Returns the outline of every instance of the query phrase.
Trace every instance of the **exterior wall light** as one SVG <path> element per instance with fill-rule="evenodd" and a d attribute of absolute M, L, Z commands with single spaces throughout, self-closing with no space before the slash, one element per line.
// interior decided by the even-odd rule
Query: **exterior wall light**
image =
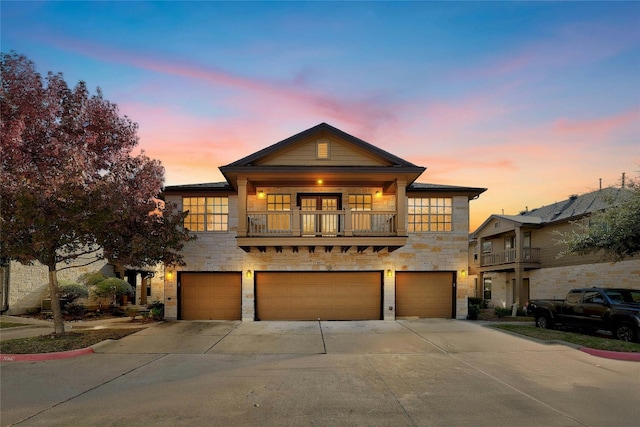
<path fill-rule="evenodd" d="M 460 276 L 463 278 L 464 278 L 468 275 L 467 274 L 466 270 L 461 270 L 460 272 Z"/>
<path fill-rule="evenodd" d="M 380 198 L 382 196 L 382 192 L 378 190 L 378 191 L 375 192 L 375 194 L 376 198 Z"/>
<path fill-rule="evenodd" d="M 252 278 L 252 272 L 251 270 L 247 270 L 246 274 L 246 278 L 250 278 L 248 279 Z"/>
<path fill-rule="evenodd" d="M 320 186 L 321 185 L 323 184 L 323 180 L 322 179 L 318 179 L 317 182 Z"/>
<path fill-rule="evenodd" d="M 173 278 L 173 272 L 169 270 L 169 271 L 166 272 L 166 277 L 169 281 L 170 280 Z"/>
<path fill-rule="evenodd" d="M 261 191 L 258 191 L 258 197 L 259 199 L 263 199 L 265 196 L 265 195 L 263 190 L 259 190 Z"/>
<path fill-rule="evenodd" d="M 393 277 L 393 271 L 390 269 L 389 269 L 386 271 L 387 277 Z"/>

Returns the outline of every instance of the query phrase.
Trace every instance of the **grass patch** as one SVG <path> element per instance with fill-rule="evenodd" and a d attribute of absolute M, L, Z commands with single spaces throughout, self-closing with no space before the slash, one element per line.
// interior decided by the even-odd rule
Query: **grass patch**
<path fill-rule="evenodd" d="M 28 326 L 30 325 L 22 323 L 8 322 L 0 321 L 0 329 L 17 327 L 24 326 Z"/>
<path fill-rule="evenodd" d="M 75 350 L 85 348 L 105 340 L 110 339 L 116 340 L 144 329 L 145 328 L 135 328 L 131 329 L 109 329 L 91 330 L 67 332 L 61 335 L 52 334 L 35 337 L 8 340 L 0 343 L 0 353 L 5 354 L 33 354 L 57 352 Z"/>
<path fill-rule="evenodd" d="M 526 316 L 518 316 L 512 317 L 511 315 L 500 317 L 497 315 L 494 309 L 484 309 L 479 312 L 478 319 L 479 320 L 497 322 L 533 322 L 536 320 L 532 317 Z"/>
<path fill-rule="evenodd" d="M 505 330 L 544 341 L 553 341 L 558 340 L 584 347 L 601 350 L 623 352 L 640 352 L 640 344 L 627 342 L 605 337 L 601 337 L 572 332 L 557 330 L 537 328 L 535 326 L 507 324 L 494 324 L 489 326 L 493 328 Z"/>

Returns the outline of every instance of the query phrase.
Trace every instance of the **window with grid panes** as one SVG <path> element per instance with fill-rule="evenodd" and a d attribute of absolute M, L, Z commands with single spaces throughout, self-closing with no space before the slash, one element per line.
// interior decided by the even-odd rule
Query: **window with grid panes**
<path fill-rule="evenodd" d="M 291 226 L 291 216 L 289 212 L 291 211 L 291 194 L 267 194 L 267 211 L 286 212 L 281 214 L 271 213 L 268 216 L 268 229 L 274 231 L 279 231 L 290 230 Z"/>
<path fill-rule="evenodd" d="M 371 211 L 372 205 L 372 196 L 369 194 L 349 194 L 349 206 L 352 211 Z"/>
<path fill-rule="evenodd" d="M 183 197 L 183 212 L 189 211 L 184 221 L 184 227 L 191 231 L 228 231 L 228 197 Z"/>
<path fill-rule="evenodd" d="M 356 212 L 371 211 L 372 207 L 372 196 L 369 194 L 350 194 L 348 198 L 350 210 L 352 211 L 351 217 L 352 229 L 357 232 L 362 231 L 367 231 L 371 229 L 371 216 L 366 214 L 360 214 Z"/>
<path fill-rule="evenodd" d="M 408 198 L 408 232 L 431 232 L 438 231 L 447 232 L 452 230 L 452 198 Z"/>

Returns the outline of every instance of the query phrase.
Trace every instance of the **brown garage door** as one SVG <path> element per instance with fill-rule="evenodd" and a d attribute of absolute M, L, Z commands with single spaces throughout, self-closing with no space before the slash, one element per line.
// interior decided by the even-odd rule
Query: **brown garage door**
<path fill-rule="evenodd" d="M 256 316 L 258 320 L 315 320 L 319 318 L 323 320 L 377 320 L 381 318 L 382 279 L 381 272 L 258 272 L 256 276 Z"/>
<path fill-rule="evenodd" d="M 241 320 L 241 273 L 182 273 L 181 278 L 181 298 L 180 302 L 181 312 L 180 318 L 184 320 Z"/>
<path fill-rule="evenodd" d="M 452 318 L 453 283 L 453 273 L 449 272 L 396 272 L 396 317 L 441 318 Z"/>

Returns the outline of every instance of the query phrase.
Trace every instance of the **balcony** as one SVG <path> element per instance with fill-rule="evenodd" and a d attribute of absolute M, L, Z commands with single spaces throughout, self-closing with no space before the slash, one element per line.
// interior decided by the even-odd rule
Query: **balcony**
<path fill-rule="evenodd" d="M 360 253 L 370 246 L 376 252 L 386 248 L 391 252 L 406 244 L 406 235 L 398 235 L 398 216 L 396 211 L 306 210 L 296 208 L 290 211 L 257 211 L 247 212 L 247 227 L 246 236 L 238 236 L 238 245 L 248 252 L 252 246 L 264 252 L 267 247 L 275 247 L 277 251 L 281 251 L 283 246 L 291 246 L 295 252 L 301 246 L 308 247 L 312 253 L 316 246 L 323 246 L 328 253 L 337 245 L 344 252 L 355 246 Z"/>
<path fill-rule="evenodd" d="M 517 253 L 517 249 L 510 249 L 503 251 L 492 252 L 482 254 L 481 265 L 484 271 L 497 270 L 504 270 L 513 269 L 515 263 L 525 264 L 525 269 L 540 268 L 540 248 L 523 248 L 519 259 L 516 258 Z M 487 269 L 483 267 L 495 267 Z"/>

